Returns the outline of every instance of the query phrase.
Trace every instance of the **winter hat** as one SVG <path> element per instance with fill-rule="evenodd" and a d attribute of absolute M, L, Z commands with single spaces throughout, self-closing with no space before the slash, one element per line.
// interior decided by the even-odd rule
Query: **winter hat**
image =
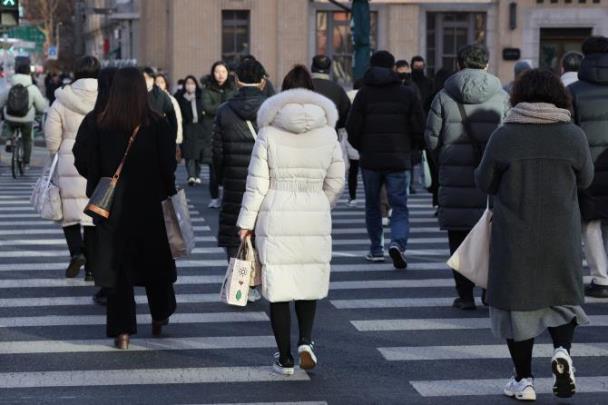
<path fill-rule="evenodd" d="M 518 77 L 524 72 L 532 69 L 532 66 L 529 60 L 521 60 L 517 62 L 516 62 L 514 66 L 514 71 L 515 77 Z"/>
<path fill-rule="evenodd" d="M 329 73 L 330 71 L 331 64 L 332 62 L 330 58 L 324 55 L 317 55 L 313 57 L 312 62 L 311 70 L 315 73 Z"/>
<path fill-rule="evenodd" d="M 380 67 L 392 69 L 395 64 L 395 58 L 390 52 L 386 51 L 376 51 L 371 57 L 370 61 L 370 65 L 374 67 Z"/>

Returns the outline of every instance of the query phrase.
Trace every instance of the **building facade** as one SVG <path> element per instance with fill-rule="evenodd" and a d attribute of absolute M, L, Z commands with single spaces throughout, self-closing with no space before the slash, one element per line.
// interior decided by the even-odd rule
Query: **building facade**
<path fill-rule="evenodd" d="M 288 70 L 296 63 L 310 64 L 311 57 L 320 52 L 331 56 L 334 61 L 334 76 L 347 85 L 352 82 L 352 43 L 349 12 L 329 0 L 146 0 L 137 3 L 139 48 L 135 53 L 140 65 L 152 65 L 168 72 L 173 81 L 188 74 L 204 75 L 215 60 L 235 61 L 241 54 L 252 54 L 262 61 L 274 82 L 279 83 Z M 559 61 L 564 52 L 579 49 L 584 38 L 590 35 L 608 35 L 608 0 L 462 0 L 458 1 L 436 0 L 370 0 L 371 16 L 372 49 L 389 49 L 397 58 L 409 59 L 416 54 L 426 57 L 430 74 L 442 67 L 456 69 L 456 52 L 463 45 L 474 42 L 484 43 L 491 51 L 490 70 L 506 82 L 512 79 L 512 68 L 517 59 L 531 60 L 533 65 L 558 69 Z M 341 0 L 340 4 L 348 7 L 350 2 Z"/>

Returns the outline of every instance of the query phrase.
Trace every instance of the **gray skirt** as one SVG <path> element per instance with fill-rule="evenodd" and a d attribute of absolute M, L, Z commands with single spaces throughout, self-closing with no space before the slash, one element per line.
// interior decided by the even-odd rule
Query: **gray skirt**
<path fill-rule="evenodd" d="M 557 327 L 569 323 L 575 318 L 578 325 L 585 325 L 589 324 L 589 320 L 581 306 L 564 305 L 566 306 L 556 306 L 530 311 L 514 311 L 504 310 L 492 307 L 489 308 L 492 332 L 497 338 L 504 339 L 511 339 L 515 341 L 522 341 L 537 337 L 550 327 Z"/>

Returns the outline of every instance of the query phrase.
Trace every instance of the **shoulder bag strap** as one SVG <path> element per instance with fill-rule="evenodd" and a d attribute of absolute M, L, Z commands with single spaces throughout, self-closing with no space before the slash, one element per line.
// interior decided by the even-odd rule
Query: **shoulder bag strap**
<path fill-rule="evenodd" d="M 254 140 L 257 140 L 257 134 L 255 130 L 251 121 L 250 120 L 246 120 L 246 123 L 252 136 Z"/>
<path fill-rule="evenodd" d="M 135 139 L 137 134 L 138 134 L 140 127 L 141 126 L 137 126 L 133 131 L 133 132 L 129 140 L 126 150 L 122 159 L 112 179 L 112 183 L 115 185 L 118 181 L 120 177 L 126 158 Z"/>

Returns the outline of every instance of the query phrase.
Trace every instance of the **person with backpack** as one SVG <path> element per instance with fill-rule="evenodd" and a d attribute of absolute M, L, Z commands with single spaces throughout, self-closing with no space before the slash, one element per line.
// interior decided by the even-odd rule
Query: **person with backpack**
<path fill-rule="evenodd" d="M 33 83 L 31 75 L 31 68 L 28 61 L 23 61 L 15 65 L 15 73 L 10 79 L 10 88 L 0 95 L 0 108 L 3 108 L 5 122 L 6 123 L 10 137 L 17 129 L 21 129 L 24 148 L 24 165 L 27 170 L 29 167 L 32 147 L 33 135 L 32 129 L 36 114 L 45 112 L 48 107 L 48 103 L 38 88 Z"/>

